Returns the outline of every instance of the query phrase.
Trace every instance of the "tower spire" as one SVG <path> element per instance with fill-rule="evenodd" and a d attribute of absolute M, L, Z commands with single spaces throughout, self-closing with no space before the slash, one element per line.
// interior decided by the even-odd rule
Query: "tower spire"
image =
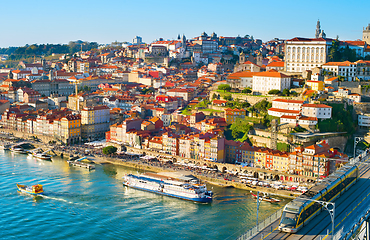
<path fill-rule="evenodd" d="M 321 32 L 320 20 L 318 19 L 316 27 L 315 38 L 319 38 L 319 36 Z"/>

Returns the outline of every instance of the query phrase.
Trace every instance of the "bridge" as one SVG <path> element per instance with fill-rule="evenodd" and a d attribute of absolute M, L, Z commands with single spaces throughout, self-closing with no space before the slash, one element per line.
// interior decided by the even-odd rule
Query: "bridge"
<path fill-rule="evenodd" d="M 350 188 L 334 201 L 335 205 L 334 224 L 334 239 L 338 240 L 343 239 L 370 239 L 369 229 L 370 213 L 370 165 L 369 156 L 364 153 L 361 160 L 357 157 L 354 161 L 359 167 L 359 177 L 357 182 Z M 320 214 L 313 219 L 299 231 L 295 234 L 280 232 L 278 228 L 281 214 L 281 210 L 271 216 L 270 221 L 266 220 L 261 224 L 259 230 L 257 226 L 247 232 L 238 238 L 238 240 L 254 240 L 269 239 L 306 240 L 313 239 L 317 240 L 332 239 L 332 222 L 328 211 L 323 209 Z"/>

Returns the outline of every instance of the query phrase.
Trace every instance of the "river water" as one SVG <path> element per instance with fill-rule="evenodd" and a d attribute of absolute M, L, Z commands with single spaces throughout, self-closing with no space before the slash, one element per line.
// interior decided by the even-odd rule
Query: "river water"
<path fill-rule="evenodd" d="M 114 165 L 97 165 L 95 170 L 90 171 L 86 169 L 70 166 L 65 160 L 55 159 L 51 162 L 34 159 L 30 156 L 0 150 L 0 178 L 1 184 L 0 193 L 1 197 L 0 218 L 0 239 L 89 239 L 158 239 L 162 240 L 173 239 L 235 239 L 256 223 L 256 201 L 252 199 L 248 191 L 229 188 L 224 188 L 208 185 L 215 192 L 214 201 L 210 204 L 201 204 L 159 195 L 129 188 L 122 186 L 122 177 L 128 173 L 137 173 L 137 170 Z M 34 197 L 17 191 L 16 183 L 31 185 L 39 183 L 44 185 L 45 197 Z M 284 200 L 279 204 L 261 202 L 259 214 L 260 218 L 264 218 L 283 206 L 288 201 Z"/>

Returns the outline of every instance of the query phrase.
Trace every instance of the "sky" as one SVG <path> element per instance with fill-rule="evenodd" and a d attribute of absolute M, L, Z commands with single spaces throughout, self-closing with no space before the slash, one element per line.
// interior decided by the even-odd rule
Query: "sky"
<path fill-rule="evenodd" d="M 210 35 L 214 32 L 219 36 L 241 36 L 250 35 L 257 39 L 267 41 L 274 38 L 287 39 L 298 37 L 313 38 L 318 18 L 328 38 L 334 38 L 338 35 L 340 40 L 354 40 L 362 38 L 362 31 L 370 22 L 370 0 L 336 0 L 316 0 L 304 1 L 294 0 L 278 1 L 267 0 L 263 1 L 237 0 L 188 0 L 184 1 L 166 0 L 137 0 L 133 1 L 121 0 L 65 0 L 61 1 L 39 0 L 33 1 L 19 0 L 15 1 L 5 0 L 0 0 L 1 11 L 0 38 L 0 47 L 21 46 L 28 44 L 64 44 L 70 41 L 81 40 L 107 44 L 115 41 L 124 42 L 131 42 L 135 36 L 141 36 L 146 43 L 150 43 L 159 38 L 168 39 L 176 39 L 178 35 L 185 34 L 186 38 L 198 37 L 203 31 Z"/>

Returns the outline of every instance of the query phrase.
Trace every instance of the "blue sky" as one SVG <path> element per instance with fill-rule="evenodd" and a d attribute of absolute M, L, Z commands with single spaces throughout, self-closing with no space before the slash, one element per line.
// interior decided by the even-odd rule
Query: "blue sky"
<path fill-rule="evenodd" d="M 72 40 L 95 41 L 99 43 L 110 43 L 114 41 L 131 41 L 137 35 L 142 37 L 144 42 L 149 43 L 158 38 L 171 39 L 177 38 L 177 34 L 184 34 L 188 38 L 198 36 L 204 31 L 209 34 L 216 32 L 218 36 L 243 36 L 247 34 L 266 41 L 274 38 L 289 39 L 297 36 L 304 37 L 314 37 L 317 18 L 321 20 L 321 25 L 328 37 L 334 38 L 338 35 L 341 40 L 354 40 L 362 38 L 362 28 L 370 24 L 370 0 L 336 1 L 315 0 L 307 1 L 269 1 L 232 0 L 224 1 L 213 0 L 159 1 L 143 0 L 139 1 L 113 0 L 98 1 L 94 0 L 74 0 L 52 1 L 41 0 L 31 1 L 27 0 L 9 1 L 1 0 L 1 22 L 0 47 L 17 46 L 36 43 L 67 43 Z"/>

